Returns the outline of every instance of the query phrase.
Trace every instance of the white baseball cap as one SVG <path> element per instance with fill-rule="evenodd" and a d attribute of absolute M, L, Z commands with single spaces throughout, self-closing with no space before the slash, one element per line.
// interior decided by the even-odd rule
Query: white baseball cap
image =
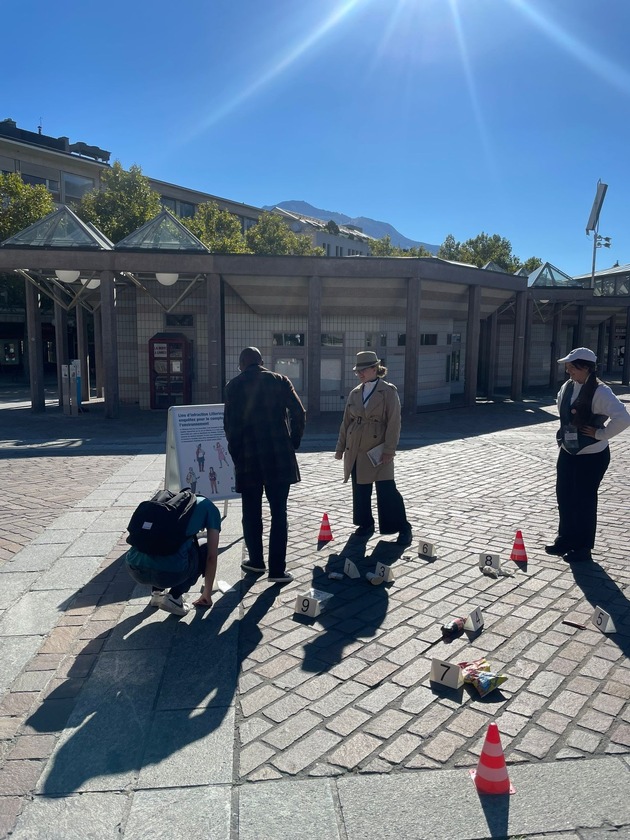
<path fill-rule="evenodd" d="M 595 363 L 597 362 L 596 354 L 591 350 L 585 347 L 581 347 L 572 350 L 568 355 L 562 358 L 558 359 L 558 363 L 570 363 L 579 360 Z"/>

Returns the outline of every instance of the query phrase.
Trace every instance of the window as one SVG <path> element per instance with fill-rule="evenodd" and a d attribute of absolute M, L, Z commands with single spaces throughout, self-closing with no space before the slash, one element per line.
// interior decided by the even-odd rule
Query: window
<path fill-rule="evenodd" d="M 343 334 L 337 334 L 325 333 L 321 335 L 321 345 L 329 347 L 336 347 L 343 346 L 344 340 Z"/>
<path fill-rule="evenodd" d="M 276 358 L 274 362 L 274 371 L 288 377 L 291 381 L 298 392 L 303 392 L 303 360 L 295 358 L 286 358 Z"/>
<path fill-rule="evenodd" d="M 22 173 L 21 177 L 24 183 L 30 185 L 44 185 L 51 193 L 54 200 L 59 202 L 60 198 L 59 185 L 59 180 L 50 179 L 43 177 Z"/>
<path fill-rule="evenodd" d="M 195 205 L 191 203 L 183 201 L 179 202 L 179 208 L 178 215 L 183 218 L 192 218 L 195 213 Z"/>
<path fill-rule="evenodd" d="M 304 347 L 304 334 L 294 333 L 273 333 L 273 346 L 283 346 Z"/>
<path fill-rule="evenodd" d="M 63 192 L 63 198 L 66 203 L 71 202 L 79 202 L 86 193 L 94 189 L 94 180 L 89 178 L 74 174 L 62 172 Z"/>
<path fill-rule="evenodd" d="M 434 333 L 422 333 L 420 336 L 420 345 L 423 346 L 433 345 L 437 345 L 438 334 Z"/>
<path fill-rule="evenodd" d="M 322 393 L 327 392 L 340 392 L 341 388 L 342 370 L 342 360 L 339 358 L 322 358 L 320 364 L 320 385 Z"/>
<path fill-rule="evenodd" d="M 402 333 L 404 334 L 398 334 L 397 339 L 397 346 L 402 347 L 406 346 L 406 333 Z"/>
<path fill-rule="evenodd" d="M 450 381 L 460 381 L 460 359 L 461 351 L 457 350 L 451 354 L 450 361 L 451 361 L 450 368 Z"/>
<path fill-rule="evenodd" d="M 457 343 L 461 343 L 461 333 L 452 333 L 452 342 L 453 344 Z"/>
<path fill-rule="evenodd" d="M 193 314 L 181 314 L 167 313 L 165 317 L 165 323 L 166 327 L 194 327 L 194 318 Z"/>
<path fill-rule="evenodd" d="M 163 207 L 170 210 L 171 212 L 176 213 L 176 203 L 175 199 L 168 198 L 164 196 L 161 196 L 161 203 Z"/>
<path fill-rule="evenodd" d="M 387 347 L 387 333 L 365 333 L 365 348 Z"/>

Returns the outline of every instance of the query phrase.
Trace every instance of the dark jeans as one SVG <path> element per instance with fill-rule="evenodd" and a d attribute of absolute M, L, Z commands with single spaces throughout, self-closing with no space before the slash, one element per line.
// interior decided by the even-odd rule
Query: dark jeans
<path fill-rule="evenodd" d="M 403 498 L 396 487 L 395 480 L 388 480 L 373 482 L 376 486 L 377 508 L 379 530 L 380 534 L 392 534 L 400 531 L 408 526 Z M 353 498 L 353 523 L 358 526 L 369 527 L 374 527 L 374 519 L 371 508 L 372 484 L 357 484 L 356 479 L 356 466 L 351 473 Z"/>
<path fill-rule="evenodd" d="M 592 549 L 594 545 L 597 521 L 598 488 L 610 462 L 610 452 L 607 446 L 602 452 L 585 455 L 572 455 L 561 448 L 558 455 L 556 491 L 559 515 L 558 539 L 570 549 Z"/>
<path fill-rule="evenodd" d="M 269 558 L 268 567 L 270 577 L 282 576 L 286 568 L 286 554 L 288 534 L 287 511 L 287 501 L 290 487 L 288 483 L 259 485 L 245 490 L 241 493 L 242 507 L 242 522 L 244 538 L 249 555 L 249 563 L 264 568 L 263 544 L 262 495 L 264 490 L 271 511 L 271 525 L 269 543 Z"/>
<path fill-rule="evenodd" d="M 207 553 L 207 537 L 200 537 L 198 541 L 199 548 L 193 543 L 189 552 L 187 569 L 176 572 L 161 571 L 127 566 L 130 576 L 138 583 L 151 585 L 153 590 L 159 590 L 170 589 L 170 594 L 175 598 L 179 598 L 183 593 L 188 592 L 205 573 L 205 569 Z"/>

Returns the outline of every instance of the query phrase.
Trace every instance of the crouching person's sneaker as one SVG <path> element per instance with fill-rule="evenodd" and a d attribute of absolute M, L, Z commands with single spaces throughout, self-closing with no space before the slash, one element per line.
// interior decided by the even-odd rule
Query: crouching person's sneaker
<path fill-rule="evenodd" d="M 168 592 L 163 594 L 159 604 L 158 603 L 159 608 L 175 615 L 182 616 L 187 614 L 190 610 L 190 605 L 184 602 L 182 596 L 175 598 Z"/>
<path fill-rule="evenodd" d="M 156 608 L 160 607 L 162 599 L 165 593 L 165 590 L 152 590 L 151 597 L 149 603 L 149 607 Z"/>

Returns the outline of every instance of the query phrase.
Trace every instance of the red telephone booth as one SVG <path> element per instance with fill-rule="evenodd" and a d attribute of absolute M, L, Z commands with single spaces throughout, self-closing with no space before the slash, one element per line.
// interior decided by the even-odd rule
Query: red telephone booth
<path fill-rule="evenodd" d="M 174 405 L 190 404 L 192 397 L 191 355 L 191 342 L 183 334 L 167 333 L 158 333 L 149 340 L 150 396 L 152 409 L 165 409 Z"/>

